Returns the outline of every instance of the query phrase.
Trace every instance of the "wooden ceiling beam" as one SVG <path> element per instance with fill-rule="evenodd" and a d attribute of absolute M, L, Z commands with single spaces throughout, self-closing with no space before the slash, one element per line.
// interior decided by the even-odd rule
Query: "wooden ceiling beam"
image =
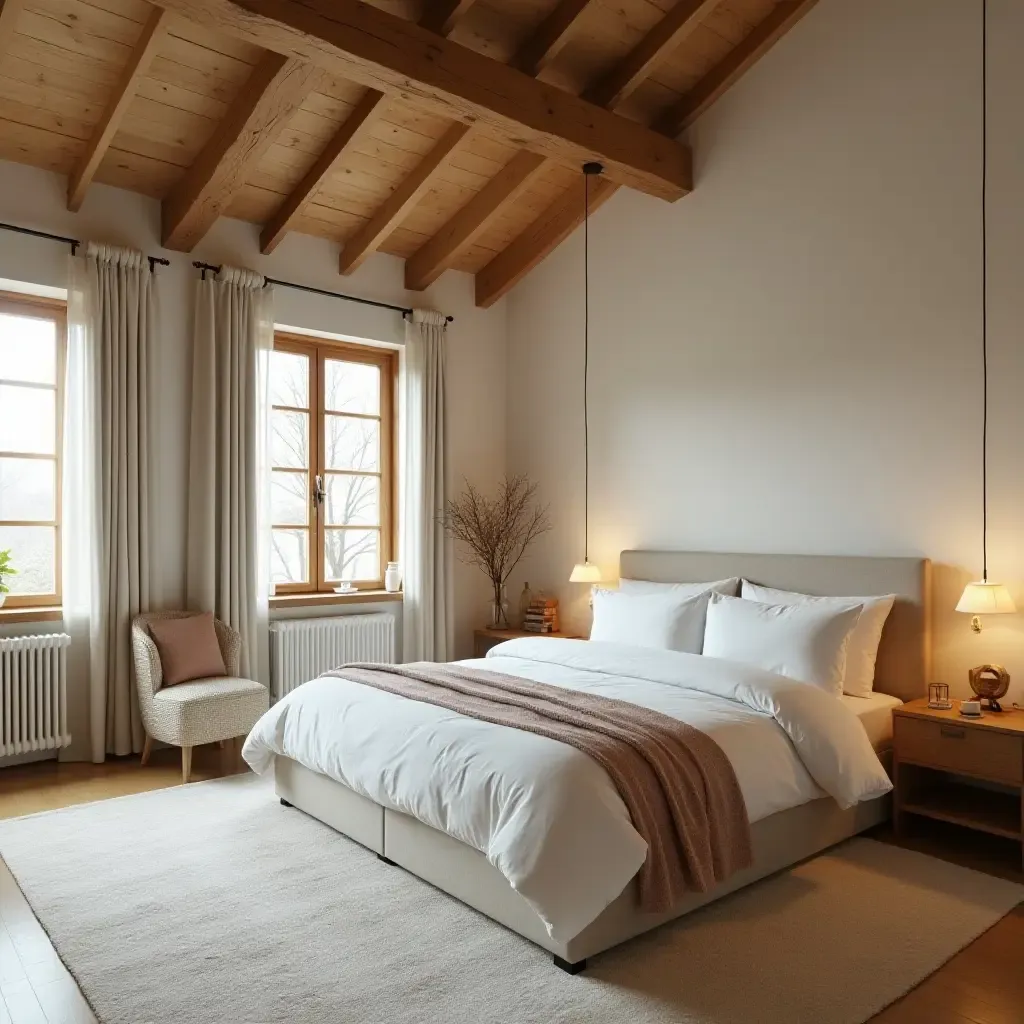
<path fill-rule="evenodd" d="M 367 91 L 294 190 L 288 195 L 262 230 L 260 238 L 261 253 L 268 254 L 274 250 L 306 207 L 313 199 L 336 168 L 343 154 L 360 139 L 366 135 L 370 127 L 383 111 L 387 101 L 384 94 L 372 89 Z"/>
<path fill-rule="evenodd" d="M 540 24 L 518 51 L 513 64 L 525 73 L 535 77 L 556 57 L 568 40 L 571 31 L 579 18 L 592 0 L 561 0 L 558 4 Z"/>
<path fill-rule="evenodd" d="M 425 8 L 419 21 L 420 25 L 429 30 L 443 36 L 448 36 L 457 22 L 474 4 L 476 0 L 425 0 Z"/>
<path fill-rule="evenodd" d="M 523 149 L 463 207 L 405 263 L 405 286 L 411 290 L 422 290 L 428 287 L 449 267 L 455 258 L 478 238 L 496 218 L 504 206 L 519 196 L 547 164 L 546 159 Z"/>
<path fill-rule="evenodd" d="M 163 245 L 168 248 L 189 252 L 213 225 L 300 106 L 321 81 L 322 72 L 308 62 L 268 52 L 254 68 L 220 125 L 194 162 L 164 201 L 162 207 Z"/>
<path fill-rule="evenodd" d="M 343 247 L 339 262 L 339 269 L 342 274 L 349 274 L 355 271 L 370 254 L 375 251 L 415 205 L 429 186 L 433 175 L 470 130 L 470 126 L 456 121 L 447 130 L 429 152 L 376 211 L 371 218 L 350 237 Z"/>
<path fill-rule="evenodd" d="M 582 189 L 570 188 L 524 232 L 477 273 L 475 281 L 476 305 L 486 309 L 503 296 L 563 241 L 584 221 L 584 206 Z M 591 215 L 616 192 L 619 186 L 605 178 L 598 178 L 590 187 L 590 209 Z"/>
<path fill-rule="evenodd" d="M 0 58 L 8 51 L 15 32 L 18 18 L 25 5 L 25 0 L 0 0 Z"/>
<path fill-rule="evenodd" d="M 479 124 L 521 147 L 574 166 L 593 159 L 602 163 L 610 179 L 669 200 L 678 199 L 693 187 L 689 149 L 675 141 L 526 75 L 517 69 L 445 39 L 416 24 L 359 0 L 156 0 L 161 5 L 217 31 L 229 33 L 277 53 L 305 61 L 385 93 L 400 92 L 404 99 L 462 122 Z"/>
<path fill-rule="evenodd" d="M 684 41 L 703 21 L 720 0 L 677 0 L 676 4 L 606 76 L 583 95 L 593 103 L 613 109 L 619 106 L 651 74 L 658 62 Z"/>
<path fill-rule="evenodd" d="M 654 127 L 665 134 L 674 137 L 706 111 L 721 96 L 814 6 L 817 0 L 779 0 L 771 14 L 754 28 L 747 36 L 716 65 L 709 70 L 691 89 L 657 119 Z"/>
<path fill-rule="evenodd" d="M 81 207 L 88 189 L 120 125 L 122 119 L 136 93 L 140 79 L 147 73 L 150 63 L 166 33 L 166 26 L 170 15 L 164 9 L 154 8 L 146 22 L 132 52 L 129 60 L 114 88 L 114 92 L 81 157 L 71 174 L 69 180 L 67 205 L 69 210 L 78 211 Z"/>

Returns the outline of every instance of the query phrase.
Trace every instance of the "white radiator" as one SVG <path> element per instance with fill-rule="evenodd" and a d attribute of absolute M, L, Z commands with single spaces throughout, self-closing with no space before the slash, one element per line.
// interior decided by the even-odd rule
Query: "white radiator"
<path fill-rule="evenodd" d="M 328 670 L 348 662 L 395 663 L 395 617 L 386 613 L 367 613 L 307 619 L 279 620 L 270 624 L 272 693 L 275 699 L 279 699 L 296 687 Z"/>
<path fill-rule="evenodd" d="M 0 757 L 64 747 L 72 741 L 67 727 L 66 652 L 72 638 L 64 633 L 0 639 Z"/>

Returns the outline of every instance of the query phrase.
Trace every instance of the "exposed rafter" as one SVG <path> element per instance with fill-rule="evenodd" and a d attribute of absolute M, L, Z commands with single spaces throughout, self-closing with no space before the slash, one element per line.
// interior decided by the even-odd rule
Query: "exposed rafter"
<path fill-rule="evenodd" d="M 568 40 L 572 28 L 592 0 L 561 0 L 536 29 L 519 50 L 514 61 L 515 66 L 531 76 L 536 76 L 552 61 Z"/>
<path fill-rule="evenodd" d="M 0 57 L 8 50 L 16 29 L 18 17 L 25 5 L 25 0 L 0 0 Z"/>
<path fill-rule="evenodd" d="M 487 308 L 502 297 L 582 223 L 586 213 L 582 186 L 578 189 L 569 189 L 522 234 L 477 273 L 475 281 L 477 306 Z M 590 213 L 594 212 L 617 191 L 618 185 L 603 178 L 599 178 L 590 185 Z"/>
<path fill-rule="evenodd" d="M 320 70 L 306 62 L 268 52 L 256 66 L 222 122 L 194 162 L 163 203 L 163 243 L 168 248 L 190 251 L 220 216 L 289 120 L 322 79 Z"/>
<path fill-rule="evenodd" d="M 598 105 L 615 109 L 652 73 L 658 61 L 679 44 L 698 27 L 710 11 L 718 4 L 719 0 L 677 0 L 676 4 L 637 44 L 629 54 L 592 88 L 586 91 L 585 96 Z"/>
<path fill-rule="evenodd" d="M 114 92 L 81 157 L 69 178 L 67 206 L 69 210 L 76 211 L 80 209 L 87 191 L 136 92 L 140 80 L 146 73 L 153 57 L 164 36 L 170 15 L 163 9 L 155 8 L 150 14 L 135 45 L 128 63 L 114 88 Z"/>
<path fill-rule="evenodd" d="M 546 159 L 526 150 L 520 152 L 405 263 L 405 284 L 409 290 L 422 290 L 428 287 L 449 267 L 456 256 L 470 246 L 494 220 L 504 206 L 520 195 L 546 164 Z"/>
<path fill-rule="evenodd" d="M 339 271 L 344 274 L 352 273 L 379 245 L 395 228 L 409 212 L 428 188 L 432 176 L 440 165 L 463 139 L 470 130 L 470 126 L 457 122 L 450 126 L 438 142 L 371 217 L 344 245 L 339 262 Z"/>
<path fill-rule="evenodd" d="M 449 35 L 456 23 L 468 10 L 474 4 L 475 0 L 426 0 L 424 11 L 420 19 L 420 24 L 429 30 L 443 36 Z"/>
<path fill-rule="evenodd" d="M 386 95 L 375 90 L 368 90 L 300 182 L 286 198 L 262 230 L 260 238 L 261 253 L 268 254 L 273 251 L 305 208 L 314 198 L 335 169 L 342 155 L 364 135 L 386 105 Z"/>
<path fill-rule="evenodd" d="M 702 114 L 723 94 L 815 5 L 818 0 L 779 0 L 771 14 L 751 31 L 725 58 L 712 68 L 675 104 L 668 109 L 654 124 L 657 129 L 670 136 L 675 136 Z"/>
<path fill-rule="evenodd" d="M 591 159 L 602 162 L 610 179 L 672 201 L 691 190 L 690 152 L 683 146 L 626 118 L 619 117 L 498 61 L 450 41 L 396 15 L 357 0 L 158 0 L 159 5 L 183 14 L 215 30 L 227 32 L 278 53 L 309 62 L 383 92 L 398 92 L 414 103 L 465 123 L 479 124 L 522 147 L 575 166 Z"/>

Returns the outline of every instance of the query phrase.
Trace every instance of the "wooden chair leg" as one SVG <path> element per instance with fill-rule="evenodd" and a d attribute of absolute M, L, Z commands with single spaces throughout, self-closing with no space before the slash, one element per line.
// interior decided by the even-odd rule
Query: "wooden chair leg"
<path fill-rule="evenodd" d="M 145 736 L 143 750 L 141 756 L 141 765 L 143 766 L 147 765 L 150 757 L 152 745 L 152 737 L 147 734 Z"/>
<path fill-rule="evenodd" d="M 182 754 L 182 777 L 183 783 L 188 783 L 190 778 L 191 770 L 192 746 L 184 746 L 181 748 Z"/>

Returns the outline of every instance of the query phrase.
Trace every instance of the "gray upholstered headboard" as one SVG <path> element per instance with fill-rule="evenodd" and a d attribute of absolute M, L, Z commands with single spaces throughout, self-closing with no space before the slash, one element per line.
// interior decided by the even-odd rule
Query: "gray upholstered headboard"
<path fill-rule="evenodd" d="M 739 576 L 765 586 L 823 596 L 861 596 L 894 594 L 898 596 L 883 632 L 876 668 L 875 689 L 906 701 L 925 695 L 930 677 L 930 562 L 925 559 L 632 550 L 620 553 L 620 577 L 665 582 L 704 582 Z"/>

